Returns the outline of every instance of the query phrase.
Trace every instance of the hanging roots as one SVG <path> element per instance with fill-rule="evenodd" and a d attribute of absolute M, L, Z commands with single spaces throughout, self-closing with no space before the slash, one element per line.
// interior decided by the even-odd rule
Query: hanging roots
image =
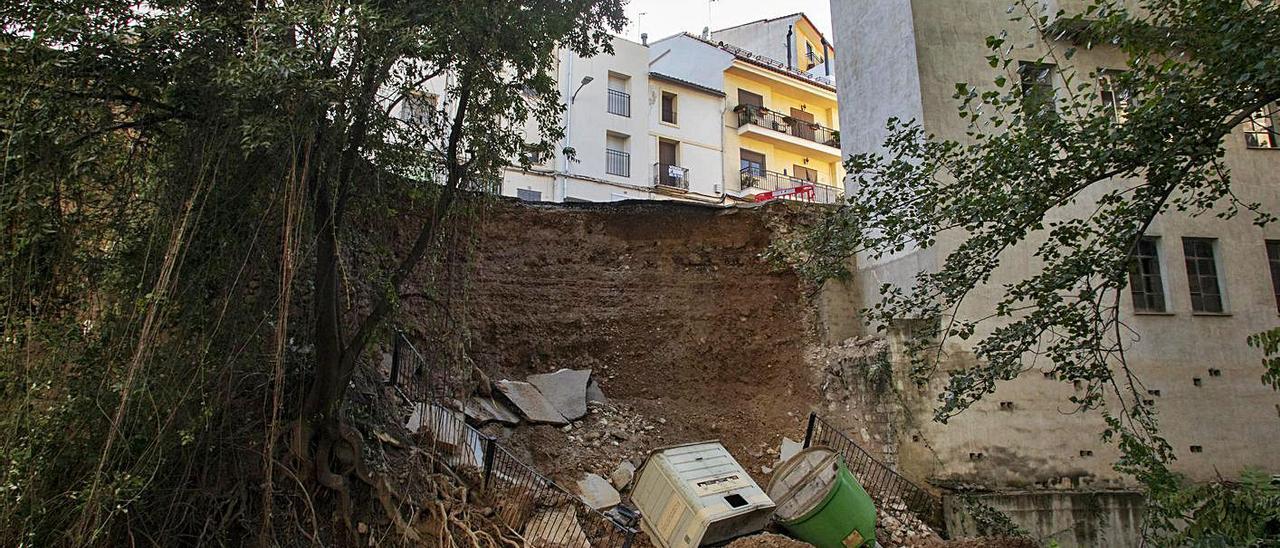
<path fill-rule="evenodd" d="M 521 548 L 524 544 L 522 538 L 499 520 L 492 504 L 465 486 L 458 477 L 441 473 L 416 472 L 411 474 L 412 495 L 401 495 L 385 476 L 380 476 L 375 483 L 378 500 L 390 520 L 393 531 L 386 540 L 414 546 L 460 548 L 469 547 L 492 548 Z"/>

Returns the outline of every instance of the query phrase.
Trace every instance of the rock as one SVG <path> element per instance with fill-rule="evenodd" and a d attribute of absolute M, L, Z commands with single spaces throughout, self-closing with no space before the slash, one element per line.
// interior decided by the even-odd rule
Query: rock
<path fill-rule="evenodd" d="M 772 473 L 773 472 L 773 468 L 768 466 L 761 466 L 760 470 L 762 474 L 768 475 Z"/>
<path fill-rule="evenodd" d="M 517 381 L 504 380 L 495 382 L 497 388 L 530 422 L 564 425 L 569 422 L 535 386 L 529 383 Z"/>
<path fill-rule="evenodd" d="M 520 418 L 504 405 L 488 397 L 476 397 L 468 400 L 464 407 L 465 414 L 477 424 L 482 425 L 493 422 L 511 425 L 519 424 Z"/>
<path fill-rule="evenodd" d="M 608 399 L 603 392 L 594 378 L 587 383 L 586 397 L 587 401 L 593 403 L 608 403 Z"/>
<path fill-rule="evenodd" d="M 788 438 L 784 437 L 779 452 L 781 461 L 785 462 L 800 451 L 803 447 L 801 442 L 795 441 Z"/>
<path fill-rule="evenodd" d="M 621 501 L 620 494 L 609 482 L 599 475 L 589 473 L 584 475 L 582 479 L 577 482 L 577 486 L 580 496 L 587 505 L 597 510 L 603 511 L 618 505 Z"/>
<path fill-rule="evenodd" d="M 610 481 L 613 487 L 620 491 L 630 484 L 634 477 L 637 468 L 631 463 L 627 461 L 623 461 L 618 465 L 610 475 Z"/>
<path fill-rule="evenodd" d="M 574 508 L 569 505 L 557 508 L 542 510 L 535 514 L 525 526 L 524 534 L 525 546 L 532 548 L 591 548 L 585 533 L 578 522 Z"/>
<path fill-rule="evenodd" d="M 628 433 L 622 430 L 613 430 L 608 434 L 613 438 L 619 441 L 626 441 L 631 437 Z"/>
<path fill-rule="evenodd" d="M 528 376 L 528 382 L 537 388 L 560 414 L 569 420 L 577 420 L 587 414 L 587 387 L 591 374 L 591 370 L 576 370 L 562 369 L 553 373 Z"/>

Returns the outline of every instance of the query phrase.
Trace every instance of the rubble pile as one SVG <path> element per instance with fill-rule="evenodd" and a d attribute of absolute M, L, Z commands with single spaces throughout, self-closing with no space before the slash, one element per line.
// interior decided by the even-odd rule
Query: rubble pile
<path fill-rule="evenodd" d="M 796 540 L 786 536 L 772 533 L 763 533 L 741 538 L 734 541 L 727 545 L 727 548 L 812 548 L 810 544 Z"/>
<path fill-rule="evenodd" d="M 889 547 L 898 546 L 918 546 L 941 542 L 941 538 L 926 524 L 908 508 L 905 502 L 895 497 L 882 499 L 876 497 L 877 519 L 877 540 L 881 545 Z"/>

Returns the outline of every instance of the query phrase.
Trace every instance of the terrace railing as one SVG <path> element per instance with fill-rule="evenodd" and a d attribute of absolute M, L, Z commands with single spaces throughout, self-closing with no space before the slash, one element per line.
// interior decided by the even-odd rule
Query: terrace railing
<path fill-rule="evenodd" d="M 840 147 L 839 131 L 814 123 L 804 121 L 779 112 L 773 111 L 755 105 L 741 104 L 734 108 L 737 115 L 737 127 L 742 127 L 749 124 L 780 132 L 813 142 L 836 148 Z"/>

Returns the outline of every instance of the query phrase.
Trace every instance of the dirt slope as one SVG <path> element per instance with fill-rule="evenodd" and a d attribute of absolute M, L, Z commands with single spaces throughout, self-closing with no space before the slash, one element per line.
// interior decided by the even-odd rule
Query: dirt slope
<path fill-rule="evenodd" d="M 591 368 L 617 412 L 612 416 L 641 417 L 649 429 L 617 436 L 624 453 L 640 454 L 652 447 L 717 438 L 759 479 L 761 465 L 771 465 L 776 458 L 768 453 L 784 436 L 801 437 L 809 407 L 820 402 L 813 372 L 804 364 L 804 345 L 813 338 L 804 299 L 794 275 L 775 271 L 758 258 L 771 237 L 762 210 L 722 210 L 692 206 L 634 203 L 554 206 L 507 203 L 494 210 L 481 228 L 468 279 L 470 356 L 492 379 L 513 378 L 564 368 Z M 539 467 L 563 478 L 586 468 L 607 473 L 614 462 L 585 462 L 577 452 L 561 450 L 571 435 L 549 426 L 517 432 L 512 443 L 526 448 Z"/>

